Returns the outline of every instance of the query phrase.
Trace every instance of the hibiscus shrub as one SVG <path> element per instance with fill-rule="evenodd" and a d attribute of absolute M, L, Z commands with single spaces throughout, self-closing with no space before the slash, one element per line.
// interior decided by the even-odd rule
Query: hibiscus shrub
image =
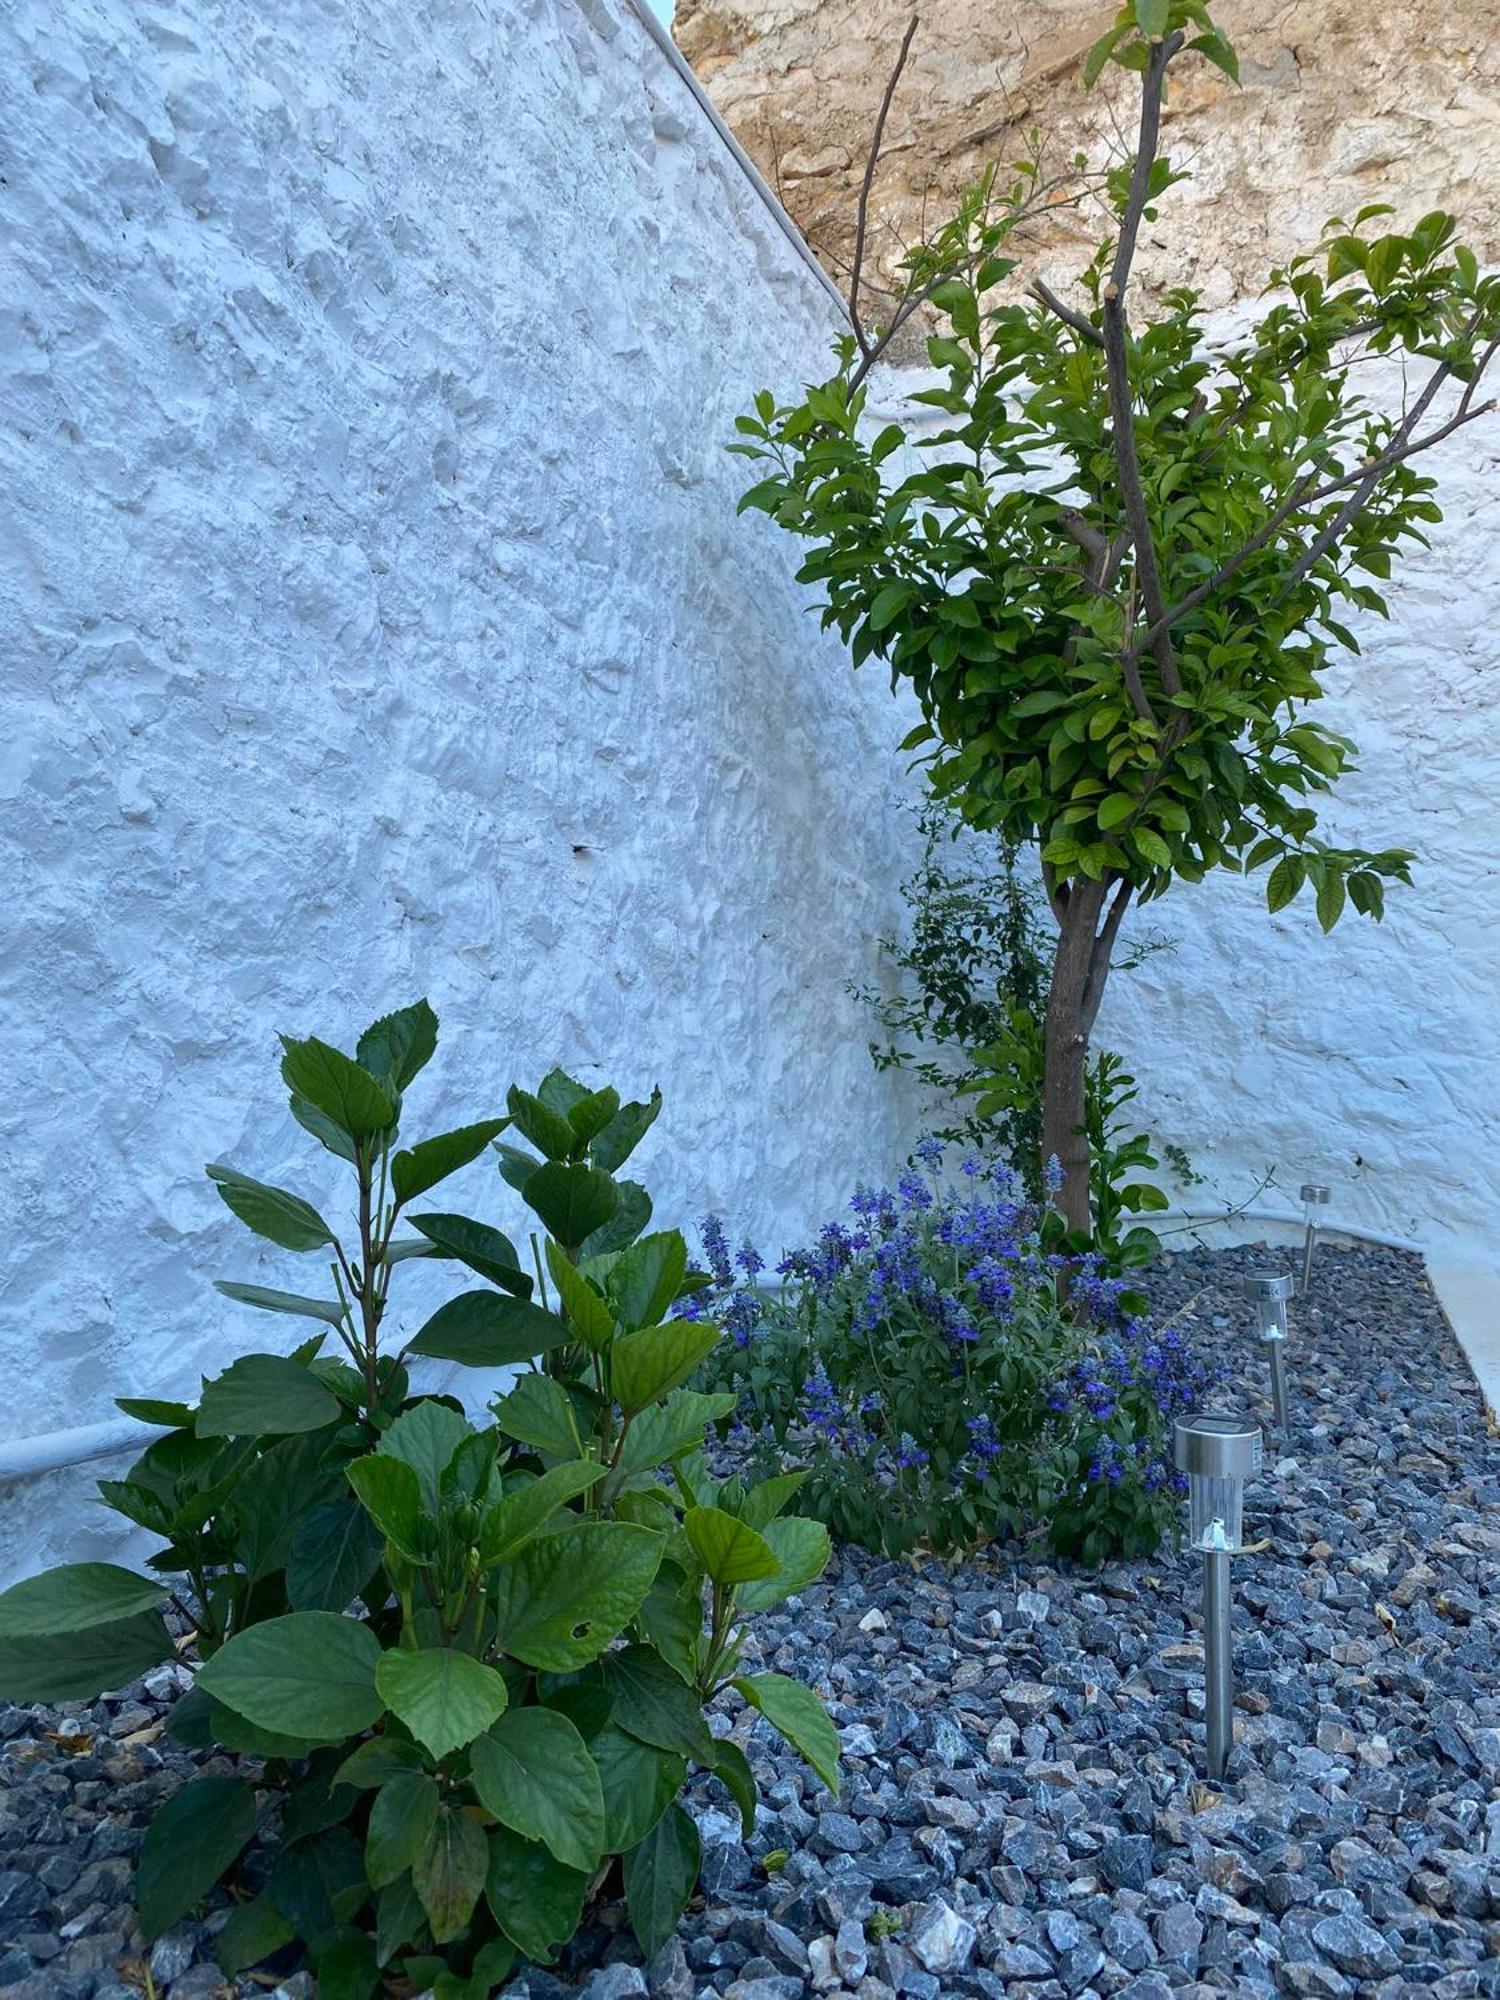
<path fill-rule="evenodd" d="M 944 1147 L 929 1139 L 894 1190 L 856 1190 L 849 1220 L 829 1221 L 810 1247 L 794 1251 L 779 1265 L 780 1288 L 763 1283 L 764 1262 L 748 1244 L 732 1256 L 721 1223 L 711 1217 L 702 1228 L 710 1284 L 678 1305 L 679 1313 L 712 1317 L 729 1337 L 717 1351 L 706 1379 L 739 1397 L 729 1439 L 759 1472 L 793 1467 L 806 1475 L 798 1503 L 841 1537 L 894 1555 L 916 1548 L 959 1551 L 992 1540 L 1043 1534 L 1053 1551 L 1092 1562 L 1153 1551 L 1176 1518 L 1180 1487 L 1171 1459 L 1172 1419 L 1197 1404 L 1212 1379 L 1180 1331 L 1151 1324 L 1142 1295 L 1091 1257 L 1071 1260 L 1067 1304 L 1059 1301 L 1057 1275 L 1064 1260 L 1044 1250 L 1037 1215 L 1008 1169 L 966 1159 L 957 1177 L 944 1173 Z"/>

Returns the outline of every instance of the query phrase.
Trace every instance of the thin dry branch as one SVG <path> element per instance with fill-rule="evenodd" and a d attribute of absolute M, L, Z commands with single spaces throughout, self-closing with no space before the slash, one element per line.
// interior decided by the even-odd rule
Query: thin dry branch
<path fill-rule="evenodd" d="M 1103 336 L 1091 322 L 1067 306 L 1040 278 L 1032 279 L 1029 289 L 1032 295 L 1086 343 L 1100 348 L 1104 346 Z"/>
<path fill-rule="evenodd" d="M 871 140 L 858 203 L 855 241 L 849 293 L 849 312 L 856 339 L 862 355 L 868 355 L 870 347 L 859 313 L 859 294 L 868 222 L 869 204 L 873 181 L 882 146 L 885 126 L 900 77 L 904 69 L 919 20 L 915 13 L 910 19 L 884 93 Z"/>

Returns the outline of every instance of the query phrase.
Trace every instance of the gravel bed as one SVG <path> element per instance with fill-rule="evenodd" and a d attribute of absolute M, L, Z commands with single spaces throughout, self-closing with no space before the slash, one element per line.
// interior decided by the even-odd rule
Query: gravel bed
<path fill-rule="evenodd" d="M 561 1976 L 528 1969 L 505 1990 L 515 2000 L 723 1997 L 727 2000 L 887 2000 L 1288 1995 L 1448 2000 L 1500 1992 L 1500 1443 L 1414 1256 L 1323 1247 L 1310 1298 L 1293 1306 L 1292 1435 L 1267 1438 L 1266 1470 L 1247 1499 L 1247 1530 L 1265 1545 L 1236 1562 L 1237 1743 L 1223 1785 L 1204 1783 L 1198 1564 L 1175 1556 L 1095 1572 L 987 1556 L 959 1566 L 894 1564 L 846 1550 L 821 1584 L 757 1625 L 759 1665 L 817 1680 L 843 1733 L 846 1786 L 835 1803 L 757 1722 L 735 1717 L 762 1784 L 763 1815 L 747 1850 L 723 1795 L 705 1781 L 692 1799 L 705 1843 L 703 1892 L 658 1960 L 644 1971 L 613 1909 L 583 1932 Z M 216 1918 L 184 1926 L 143 1954 L 129 1905 L 130 1858 L 154 1803 L 196 1767 L 159 1734 L 175 1670 L 162 1669 L 141 1687 L 68 1716 L 0 1707 L 0 2000 L 125 2000 L 151 1987 L 160 2000 L 268 1992 L 246 1980 L 231 1990 L 204 1961 Z M 1152 1295 L 1233 1369 L 1219 1402 L 1270 1418 L 1263 1368 L 1234 1284 L 1268 1256 L 1249 1248 L 1169 1257 L 1152 1276 Z M 311 2000 L 312 1980 L 293 1971 L 276 2000 Z"/>

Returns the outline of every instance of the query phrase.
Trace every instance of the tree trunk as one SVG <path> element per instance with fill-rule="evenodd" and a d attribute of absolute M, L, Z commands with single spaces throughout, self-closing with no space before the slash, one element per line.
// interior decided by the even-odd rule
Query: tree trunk
<path fill-rule="evenodd" d="M 1053 1200 L 1071 1230 L 1087 1238 L 1091 1232 L 1090 1151 L 1086 1125 L 1086 1083 L 1090 1036 L 1107 979 L 1113 944 L 1131 892 L 1129 883 L 1117 883 L 1111 900 L 1111 883 L 1079 880 L 1057 890 L 1051 899 L 1060 928 L 1044 1025 L 1043 1166 L 1056 1157 L 1064 1178 Z"/>

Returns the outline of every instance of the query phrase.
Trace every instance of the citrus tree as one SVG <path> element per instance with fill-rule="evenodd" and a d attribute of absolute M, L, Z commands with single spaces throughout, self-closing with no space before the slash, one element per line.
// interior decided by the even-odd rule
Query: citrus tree
<path fill-rule="evenodd" d="M 1482 273 L 1445 212 L 1394 232 L 1380 206 L 1331 223 L 1321 243 L 1268 276 L 1270 303 L 1242 339 L 1211 344 L 1197 293 L 1180 285 L 1132 316 L 1133 276 L 1142 223 L 1166 227 L 1168 191 L 1182 178 L 1158 146 L 1163 97 L 1176 66 L 1208 61 L 1236 78 L 1236 55 L 1200 0 L 1132 0 L 1088 56 L 1086 82 L 1115 65 L 1140 78 L 1134 153 L 1075 199 L 1103 199 L 1102 237 L 1068 299 L 1019 269 L 1016 224 L 1054 195 L 1033 156 L 1003 188 L 991 172 L 934 240 L 904 260 L 901 288 L 881 325 L 866 325 L 861 300 L 865 208 L 885 117 L 912 33 L 893 72 L 871 151 L 850 286 L 851 331 L 838 341 L 836 372 L 789 403 L 761 392 L 735 446 L 765 472 L 742 498 L 810 545 L 798 577 L 823 587 L 824 615 L 860 662 L 876 656 L 915 692 L 923 718 L 905 742 L 969 823 L 1036 846 L 1057 934 L 1044 1038 L 1043 1153 L 1063 1168 L 1056 1202 L 1077 1240 L 1091 1230 L 1084 1087 L 1090 1039 L 1126 911 L 1215 869 L 1263 870 L 1273 912 L 1309 888 L 1325 931 L 1347 908 L 1379 919 L 1387 880 L 1408 881 L 1411 854 L 1340 846 L 1320 837 L 1317 803 L 1350 767 L 1354 745 L 1311 716 L 1332 659 L 1359 646 L 1346 617 L 1388 611 L 1380 589 L 1398 558 L 1440 515 L 1420 454 L 1492 409 L 1478 387 L 1500 343 L 1500 278 Z M 868 375 L 917 313 L 937 319 L 927 356 L 944 380 L 912 399 L 940 415 L 878 430 L 862 423 Z M 1371 398 L 1360 362 L 1404 356 L 1411 390 L 1396 411 Z"/>

